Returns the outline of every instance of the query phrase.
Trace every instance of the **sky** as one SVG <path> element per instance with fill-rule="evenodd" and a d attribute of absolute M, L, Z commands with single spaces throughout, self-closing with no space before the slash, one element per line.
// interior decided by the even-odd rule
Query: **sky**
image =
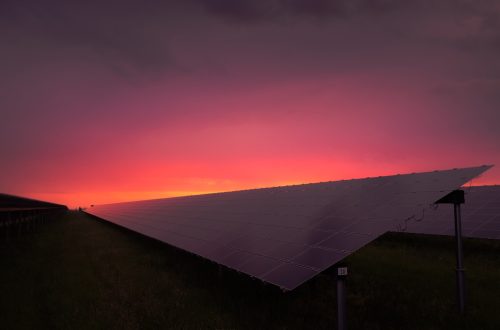
<path fill-rule="evenodd" d="M 71 1 L 1 0 L 0 9 L 0 192 L 62 203 L 72 207 L 113 202 L 302 183 L 375 176 L 500 163 L 500 2 L 493 0 L 398 1 L 394 0 L 131 0 Z M 500 184 L 500 165 L 478 178 L 472 184 Z"/>

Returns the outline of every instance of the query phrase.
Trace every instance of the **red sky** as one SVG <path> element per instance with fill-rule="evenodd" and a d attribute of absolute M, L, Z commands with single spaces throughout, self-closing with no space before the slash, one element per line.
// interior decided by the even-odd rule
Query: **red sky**
<path fill-rule="evenodd" d="M 288 184 L 362 177 L 500 163 L 500 45 L 500 7 L 496 1 L 418 1 L 299 1 L 171 1 L 160 4 L 155 1 L 122 1 L 118 10 L 113 0 L 95 2 L 32 1 L 20 6 L 19 2 L 7 0 L 0 5 L 0 37 L 5 41 L 0 47 L 0 191 L 74 206 Z M 495 167 L 472 184 L 500 184 L 500 167 Z"/>

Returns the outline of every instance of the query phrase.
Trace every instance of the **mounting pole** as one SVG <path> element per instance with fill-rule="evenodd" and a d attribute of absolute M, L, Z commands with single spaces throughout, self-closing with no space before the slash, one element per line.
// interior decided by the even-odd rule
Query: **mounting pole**
<path fill-rule="evenodd" d="M 464 190 L 455 190 L 435 203 L 454 204 L 454 217 L 455 231 L 456 253 L 456 270 L 457 292 L 458 305 L 460 313 L 464 313 L 465 309 L 465 270 L 463 264 L 463 245 L 462 240 L 461 217 L 461 204 L 465 203 Z"/>
<path fill-rule="evenodd" d="M 463 246 L 462 241 L 461 218 L 461 210 L 460 203 L 456 203 L 454 206 L 455 230 L 455 238 L 457 247 L 456 256 L 456 260 L 457 266 L 456 270 L 457 284 L 458 299 L 459 309 L 460 313 L 464 313 L 465 309 L 465 277 L 463 263 Z"/>
<path fill-rule="evenodd" d="M 337 310 L 338 326 L 338 330 L 347 330 L 346 306 L 346 286 L 345 284 L 348 273 L 348 269 L 346 265 L 338 265 L 337 268 Z"/>

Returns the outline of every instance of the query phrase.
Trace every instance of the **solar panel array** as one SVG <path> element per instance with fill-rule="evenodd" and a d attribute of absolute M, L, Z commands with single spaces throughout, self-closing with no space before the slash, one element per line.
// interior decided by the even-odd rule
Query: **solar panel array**
<path fill-rule="evenodd" d="M 29 198 L 12 195 L 0 193 L 0 210 L 13 209 L 18 209 L 51 208 L 66 208 L 66 206 L 49 202 L 37 200 Z"/>
<path fill-rule="evenodd" d="M 171 198 L 94 206 L 86 211 L 90 214 L 203 257 L 228 267 L 289 290 L 293 289 L 389 230 L 397 230 L 406 219 L 414 217 L 430 204 L 487 170 L 489 166 L 471 168 L 320 183 Z"/>
<path fill-rule="evenodd" d="M 483 186 L 481 187 L 475 187 L 465 188 L 465 204 L 461 205 L 462 211 L 462 232 L 464 237 L 496 239 L 500 239 L 500 186 Z M 454 235 L 454 222 L 453 205 L 437 204 L 435 209 L 431 208 L 415 221 L 408 222 L 405 231 L 412 233 L 417 233 L 441 235 Z"/>

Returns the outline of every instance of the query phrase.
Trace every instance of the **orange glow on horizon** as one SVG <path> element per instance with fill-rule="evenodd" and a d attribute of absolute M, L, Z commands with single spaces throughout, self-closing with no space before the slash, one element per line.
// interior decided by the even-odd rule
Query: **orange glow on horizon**
<path fill-rule="evenodd" d="M 0 60 L 0 192 L 64 204 L 71 208 L 89 205 L 358 178 L 476 166 L 484 164 L 500 164 L 500 112 L 498 35 L 491 14 L 499 12 L 495 1 L 467 1 L 467 10 L 459 6 L 396 5 L 392 1 L 372 7 L 371 1 L 355 1 L 353 5 L 336 7 L 335 1 L 275 1 L 270 13 L 265 0 L 255 4 L 251 1 L 169 1 L 123 6 L 105 2 L 96 7 L 93 3 L 28 1 L 7 0 L 8 20 L 2 20 Z M 500 165 L 473 181 L 471 185 L 500 184 Z"/>
<path fill-rule="evenodd" d="M 171 190 L 149 190 L 119 191 L 109 191 L 102 188 L 91 191 L 59 193 L 37 193 L 25 195 L 27 197 L 54 202 L 66 205 L 70 208 L 85 207 L 92 205 L 165 198 L 205 194 L 232 191 L 280 186 L 295 185 L 299 184 L 364 178 L 424 171 L 431 169 L 424 169 L 417 171 L 396 171 L 386 168 L 386 170 L 374 169 L 365 171 L 363 175 L 358 175 L 354 172 L 345 171 L 343 176 L 333 177 L 327 170 L 328 166 L 321 171 L 317 171 L 315 176 L 309 176 L 303 175 L 302 179 L 292 180 L 271 180 L 273 179 L 255 181 L 245 180 L 224 180 L 215 178 L 211 179 L 187 179 L 183 182 L 181 179 Z M 498 184 L 493 180 L 484 175 L 466 183 L 463 187 Z M 292 173 L 284 172 L 292 177 Z M 358 169 L 352 167 L 353 171 Z"/>
<path fill-rule="evenodd" d="M 265 83 L 216 81 L 200 79 L 195 82 L 187 80 L 176 84 L 168 99 L 162 91 L 168 91 L 169 86 L 159 85 L 152 89 L 144 89 L 92 108 L 93 117 L 83 118 L 77 127 L 61 122 L 61 131 L 31 139 L 26 144 L 35 147 L 17 153 L 17 161 L 2 163 L 2 188 L 7 193 L 65 204 L 71 208 L 88 205 L 275 186 L 359 178 L 473 166 L 500 161 L 496 142 L 482 140 L 480 135 L 461 129 L 459 135 L 448 133 L 443 126 L 442 104 L 432 95 L 423 98 L 418 81 L 402 80 L 389 71 L 382 76 L 358 73 L 344 76 L 302 77 L 292 80 L 281 78 Z M 473 184 L 500 183 L 500 169 L 494 168 L 486 173 L 484 178 L 474 180 Z M 43 142 L 43 149 L 36 142 Z M 68 135 L 68 140 L 59 138 Z"/>

